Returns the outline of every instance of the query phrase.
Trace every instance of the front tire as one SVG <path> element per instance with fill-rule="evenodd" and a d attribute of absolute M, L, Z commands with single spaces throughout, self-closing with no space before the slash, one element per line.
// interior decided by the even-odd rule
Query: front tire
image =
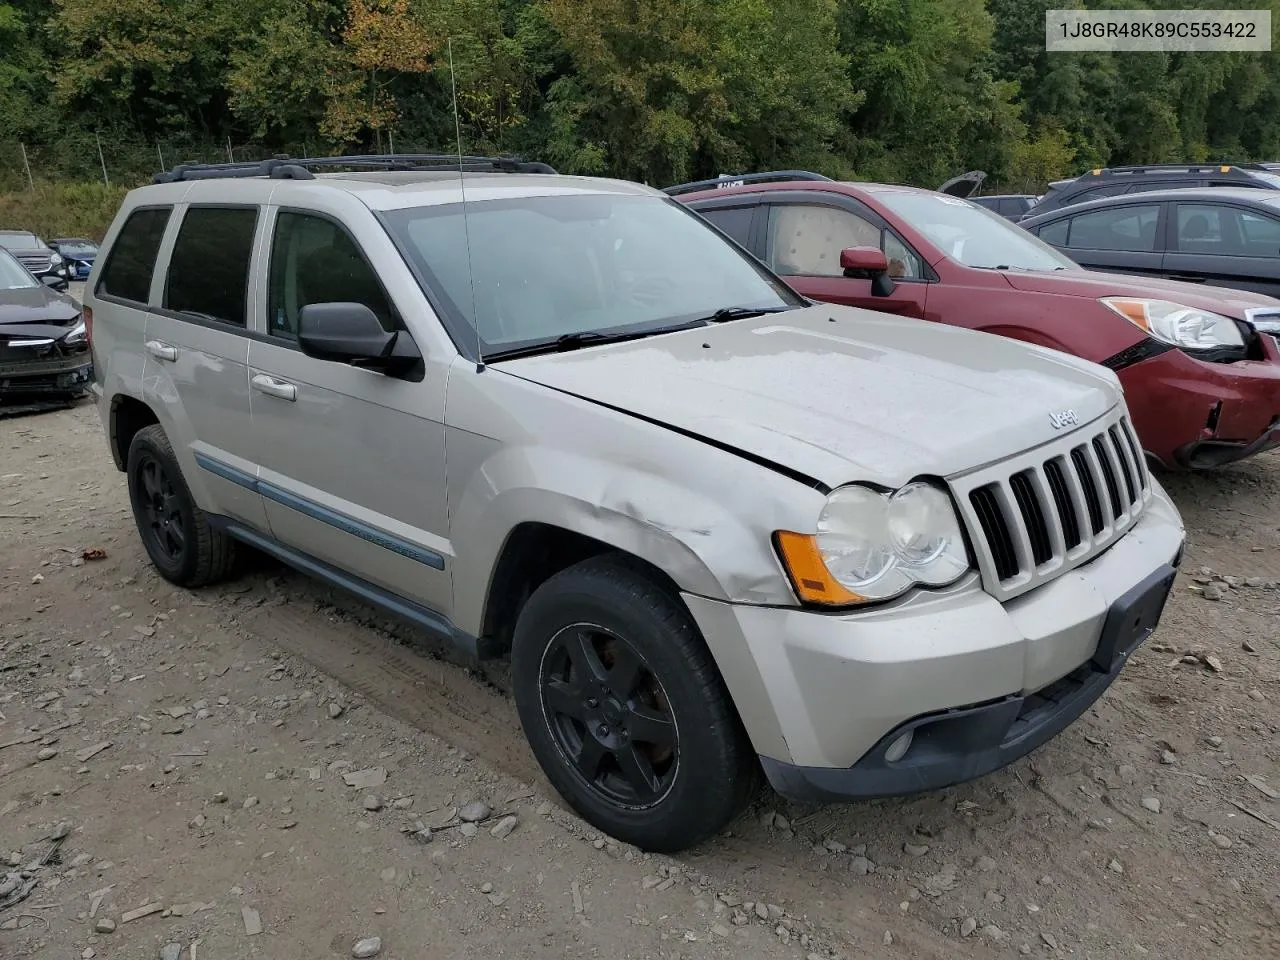
<path fill-rule="evenodd" d="M 189 588 L 204 586 L 228 578 L 234 570 L 236 562 L 236 542 L 211 526 L 208 515 L 197 506 L 186 484 L 170 443 L 161 426 L 152 424 L 136 433 L 129 447 L 126 472 L 131 503 L 137 528 L 151 561 L 161 575 L 172 583 Z"/>
<path fill-rule="evenodd" d="M 688 612 L 671 592 L 636 564 L 614 555 L 586 560 L 551 577 L 535 591 L 522 610 L 515 629 L 511 663 L 514 694 L 523 729 L 542 768 L 551 783 L 581 816 L 613 837 L 650 851 L 677 853 L 720 831 L 743 806 L 755 783 L 755 760 L 719 673 Z"/>

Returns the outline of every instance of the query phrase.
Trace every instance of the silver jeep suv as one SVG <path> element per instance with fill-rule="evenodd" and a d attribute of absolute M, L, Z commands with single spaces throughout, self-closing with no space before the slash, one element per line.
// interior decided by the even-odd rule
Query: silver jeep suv
<path fill-rule="evenodd" d="M 103 422 L 150 560 L 169 581 L 195 588 L 232 574 L 239 547 L 256 548 L 407 618 L 476 657 L 508 657 L 521 725 L 549 780 L 581 815 L 607 833 L 650 850 L 678 851 L 720 830 L 747 799 L 759 771 L 786 797 L 838 800 L 931 790 L 995 770 L 1055 736 L 1098 697 L 1157 623 L 1181 557 L 1184 529 L 1173 504 L 1147 471 L 1114 374 L 1068 355 L 958 328 L 806 301 L 716 229 L 656 190 L 628 182 L 559 176 L 543 165 L 498 159 L 412 156 L 179 168 L 128 194 L 92 271 L 85 300 Z"/>

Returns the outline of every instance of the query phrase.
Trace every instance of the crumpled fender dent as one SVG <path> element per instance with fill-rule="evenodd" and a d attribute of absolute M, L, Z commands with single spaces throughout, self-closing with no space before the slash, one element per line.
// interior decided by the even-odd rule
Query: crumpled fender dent
<path fill-rule="evenodd" d="M 640 557 L 666 573 L 686 593 L 738 604 L 794 605 L 797 601 L 772 545 L 772 533 L 779 529 L 812 529 L 826 497 L 819 490 L 704 441 L 638 418 L 623 416 L 605 406 L 514 377 L 486 375 L 484 390 L 474 378 L 454 375 L 450 378 L 448 406 L 459 411 L 447 430 L 447 473 L 452 539 L 457 551 L 453 564 L 455 624 L 474 633 L 480 629 L 492 574 L 513 529 L 525 522 L 545 523 L 591 538 Z"/>
<path fill-rule="evenodd" d="M 455 507 L 453 525 L 455 546 L 454 579 L 458 626 L 473 631 L 479 630 L 491 574 L 512 530 L 522 523 L 543 523 L 589 537 L 644 559 L 669 575 L 682 591 L 724 601 L 760 604 L 793 604 L 795 600 L 766 533 L 749 528 L 734 515 L 731 495 L 723 503 L 695 493 L 654 474 L 616 464 L 609 470 L 569 452 L 542 448 L 505 448 L 488 459 L 481 470 L 487 483 L 469 485 Z M 559 478 L 556 490 L 532 477 Z M 450 468 L 457 461 L 451 447 Z"/>

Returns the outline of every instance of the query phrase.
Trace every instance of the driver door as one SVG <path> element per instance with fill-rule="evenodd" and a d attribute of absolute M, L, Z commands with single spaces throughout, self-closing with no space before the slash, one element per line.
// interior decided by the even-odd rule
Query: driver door
<path fill-rule="evenodd" d="M 273 538 L 288 547 L 447 618 L 451 607 L 451 559 L 445 486 L 443 406 L 446 362 L 424 350 L 425 376 L 418 382 L 303 355 L 296 342 L 300 308 L 310 303 L 353 302 L 369 307 L 388 330 L 405 328 L 403 317 L 426 312 L 404 294 L 404 303 L 396 303 L 372 263 L 396 263 L 386 250 L 366 250 L 341 220 L 318 212 L 279 210 L 264 240 L 268 281 L 259 314 L 260 335 L 250 343 L 248 362 L 252 424 L 260 453 L 259 487 Z"/>
<path fill-rule="evenodd" d="M 812 299 L 919 318 L 924 318 L 928 286 L 922 261 L 888 228 L 843 206 L 810 202 L 783 202 L 769 204 L 765 247 L 767 264 L 799 293 Z M 874 296 L 871 279 L 845 277 L 840 265 L 841 250 L 854 246 L 875 247 L 885 253 L 896 286 L 889 296 Z"/>

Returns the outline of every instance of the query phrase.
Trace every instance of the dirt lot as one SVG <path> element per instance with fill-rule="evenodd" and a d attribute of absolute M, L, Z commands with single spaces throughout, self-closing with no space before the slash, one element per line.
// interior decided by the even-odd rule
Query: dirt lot
<path fill-rule="evenodd" d="M 1263 458 L 1213 477 L 1166 477 L 1190 528 L 1188 559 L 1162 625 L 1102 702 L 1052 744 L 1001 773 L 938 795 L 844 807 L 796 808 L 765 792 L 725 836 L 681 858 L 648 857 L 599 837 L 556 803 L 523 744 L 499 667 L 486 678 L 435 658 L 414 633 L 267 561 L 234 585 L 190 594 L 166 585 L 148 567 L 92 406 L 0 421 L 0 886 L 38 882 L 20 902 L 0 910 L 0 957 L 77 958 L 305 958 L 350 956 L 357 939 L 380 936 L 382 958 L 541 957 L 1040 957 L 1263 958 L 1280 956 L 1280 587 L 1280 456 Z M 455 814 L 474 799 L 493 811 L 475 827 Z M 369 786 L 346 785 L 359 772 Z"/>

